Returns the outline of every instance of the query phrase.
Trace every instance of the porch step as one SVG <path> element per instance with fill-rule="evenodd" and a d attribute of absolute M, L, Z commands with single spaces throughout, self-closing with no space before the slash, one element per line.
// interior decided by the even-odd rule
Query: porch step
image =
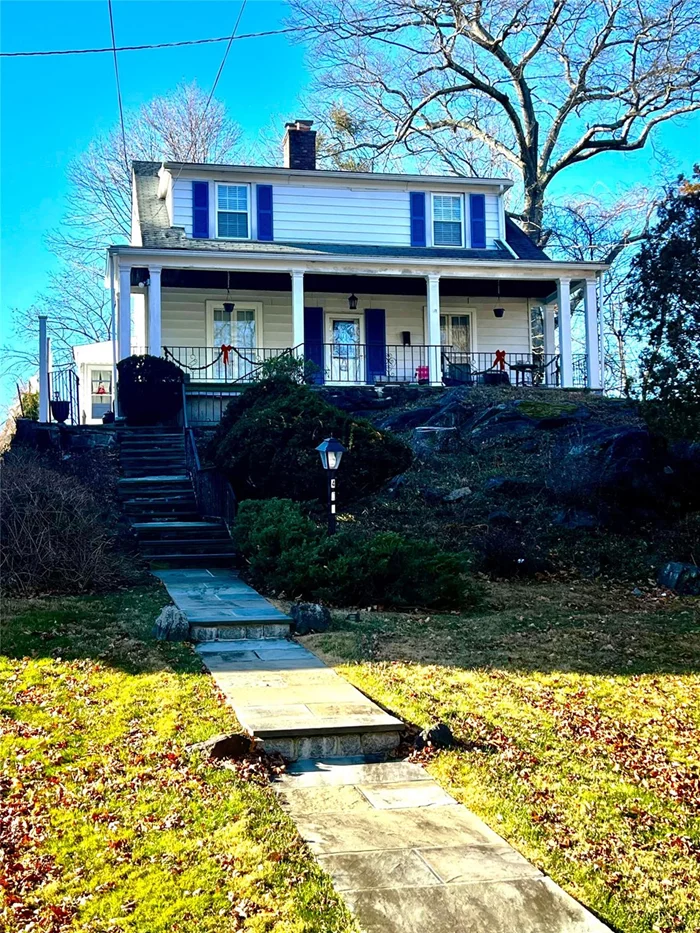
<path fill-rule="evenodd" d="M 381 709 L 307 650 L 293 641 L 245 641 L 199 645 L 197 651 L 232 706 L 241 725 L 252 735 L 262 740 L 266 751 L 281 753 L 286 759 L 338 757 L 387 753 L 398 745 L 404 725 L 400 720 Z"/>
<path fill-rule="evenodd" d="M 193 538 L 203 537 L 207 539 L 214 537 L 229 538 L 228 532 L 223 523 L 199 521 L 186 522 L 154 520 L 150 522 L 135 522 L 130 526 L 144 542 L 153 539 L 160 539 L 168 537 Z"/>
<path fill-rule="evenodd" d="M 145 556 L 151 556 L 167 554 L 179 554 L 234 553 L 235 549 L 232 540 L 219 537 L 202 539 L 192 538 L 164 538 L 143 540 L 140 547 L 141 553 Z"/>
<path fill-rule="evenodd" d="M 143 555 L 144 559 L 153 567 L 161 569 L 182 567 L 187 568 L 196 566 L 215 567 L 229 567 L 234 563 L 235 551 L 222 551 L 217 553 L 178 553 L 158 555 Z"/>
<path fill-rule="evenodd" d="M 248 639 L 263 639 L 272 643 L 279 639 L 287 639 L 291 632 L 291 621 L 286 621 L 283 617 L 269 620 L 258 620 L 246 623 L 222 622 L 208 624 L 196 622 L 190 624 L 190 632 L 192 640 L 202 646 L 202 650 L 219 650 L 229 642 L 238 642 Z"/>

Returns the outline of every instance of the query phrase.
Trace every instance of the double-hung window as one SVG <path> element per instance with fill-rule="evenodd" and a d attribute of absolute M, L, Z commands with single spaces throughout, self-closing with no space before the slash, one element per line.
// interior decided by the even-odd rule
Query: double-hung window
<path fill-rule="evenodd" d="M 217 236 L 221 238 L 238 239 L 248 239 L 250 235 L 249 208 L 249 185 L 240 185 L 217 184 Z"/>
<path fill-rule="evenodd" d="M 463 246 L 463 199 L 461 195 L 443 195 L 433 194 L 433 246 Z"/>

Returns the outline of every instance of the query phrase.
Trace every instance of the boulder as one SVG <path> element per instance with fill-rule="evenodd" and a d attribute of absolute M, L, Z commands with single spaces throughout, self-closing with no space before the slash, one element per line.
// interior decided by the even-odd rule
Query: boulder
<path fill-rule="evenodd" d="M 575 506 L 584 505 L 596 499 L 603 499 L 621 509 L 650 507 L 662 509 L 666 498 L 671 478 L 664 473 L 667 459 L 664 444 L 652 436 L 646 428 L 635 426 L 604 426 L 592 424 L 581 429 L 576 435 L 565 438 L 557 445 L 547 483 L 557 497 Z"/>
<path fill-rule="evenodd" d="M 459 501 L 472 495 L 472 490 L 468 487 L 461 487 L 450 492 L 444 496 L 444 502 L 450 503 Z"/>
<path fill-rule="evenodd" d="M 294 624 L 294 632 L 298 635 L 305 635 L 314 632 L 323 632 L 327 630 L 331 621 L 330 611 L 325 607 L 319 604 L 307 603 L 294 603 L 289 611 Z"/>
<path fill-rule="evenodd" d="M 198 752 L 212 759 L 237 759 L 243 757 L 251 752 L 255 746 L 255 740 L 251 735 L 234 733 L 232 734 L 218 734 L 204 741 L 188 746 L 188 751 Z"/>
<path fill-rule="evenodd" d="M 424 425 L 436 414 L 440 411 L 441 407 L 438 402 L 432 405 L 403 411 L 393 412 L 382 419 L 380 424 L 381 428 L 399 432 L 413 429 Z"/>
<path fill-rule="evenodd" d="M 157 640 L 176 641 L 186 641 L 189 636 L 189 623 L 185 614 L 175 606 L 166 606 L 161 612 L 156 620 L 154 630 L 154 636 Z"/>
<path fill-rule="evenodd" d="M 680 595 L 700 596 L 700 565 L 680 562 L 669 562 L 661 568 L 657 580 L 659 585 Z"/>
<path fill-rule="evenodd" d="M 429 745 L 435 748 L 447 748 L 454 745 L 455 741 L 450 729 L 445 723 L 436 723 L 423 730 L 415 739 L 414 744 L 415 748 L 420 750 Z"/>
<path fill-rule="evenodd" d="M 437 455 L 453 452 L 460 448 L 460 437 L 455 427 L 431 427 L 424 426 L 414 429 L 410 442 L 412 448 L 416 456 L 420 459 L 425 460 Z"/>

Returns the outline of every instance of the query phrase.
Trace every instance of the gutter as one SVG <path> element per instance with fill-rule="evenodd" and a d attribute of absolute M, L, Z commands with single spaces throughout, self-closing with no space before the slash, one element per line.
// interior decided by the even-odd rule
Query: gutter
<path fill-rule="evenodd" d="M 107 248 L 111 256 L 131 256 L 138 263 L 138 258 L 158 258 L 166 268 L 184 267 L 179 259 L 193 259 L 208 260 L 221 264 L 220 268 L 226 268 L 225 260 L 265 260 L 279 264 L 282 271 L 290 271 L 289 263 L 322 263 L 375 264 L 429 267 L 439 265 L 455 268 L 467 266 L 495 270 L 505 268 L 548 270 L 552 271 L 553 275 L 557 272 L 578 273 L 606 271 L 610 264 L 595 262 L 559 262 L 552 260 L 512 260 L 455 259 L 435 257 L 361 256 L 351 254 L 281 253 L 262 251 L 223 251 L 175 249 L 171 248 L 159 249 L 146 247 L 115 246 Z"/>

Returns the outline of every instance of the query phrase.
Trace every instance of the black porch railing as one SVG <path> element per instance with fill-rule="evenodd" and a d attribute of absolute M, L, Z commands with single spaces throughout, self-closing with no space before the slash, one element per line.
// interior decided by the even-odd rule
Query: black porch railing
<path fill-rule="evenodd" d="M 295 351 L 291 348 L 242 348 L 227 345 L 219 347 L 163 347 L 165 357 L 173 361 L 188 375 L 192 381 L 224 383 L 230 384 L 251 382 L 260 377 L 264 363 L 282 356 L 292 355 Z"/>
<path fill-rule="evenodd" d="M 286 355 L 304 357 L 309 365 L 308 378 L 316 384 L 366 385 L 401 384 L 493 385 L 502 384 L 545 387 L 561 387 L 561 364 L 559 355 L 536 352 L 471 352 L 444 345 L 385 345 L 319 343 L 292 348 L 255 348 L 165 347 L 165 354 L 190 375 L 190 384 L 220 383 L 232 388 L 257 381 L 262 375 L 265 362 Z M 572 358 L 573 388 L 585 388 L 587 384 L 586 355 L 577 355 Z M 230 398 L 212 398 L 212 418 L 203 420 L 218 421 L 213 409 L 222 409 Z M 208 393 L 203 389 L 198 395 L 206 406 Z"/>
<path fill-rule="evenodd" d="M 49 421 L 53 421 L 75 425 L 80 424 L 79 397 L 79 379 L 75 370 L 71 366 L 48 371 Z"/>

